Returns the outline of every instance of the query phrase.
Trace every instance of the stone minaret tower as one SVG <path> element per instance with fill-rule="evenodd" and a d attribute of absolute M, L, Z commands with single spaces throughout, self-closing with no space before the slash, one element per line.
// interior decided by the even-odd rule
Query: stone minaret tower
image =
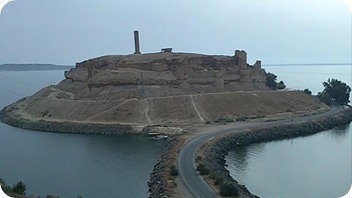
<path fill-rule="evenodd" d="M 134 36 L 135 50 L 134 54 L 141 54 L 140 50 L 139 41 L 139 32 L 138 31 L 134 31 Z"/>

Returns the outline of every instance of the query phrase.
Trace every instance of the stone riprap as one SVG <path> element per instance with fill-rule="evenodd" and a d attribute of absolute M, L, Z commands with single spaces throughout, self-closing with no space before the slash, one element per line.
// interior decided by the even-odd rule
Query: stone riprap
<path fill-rule="evenodd" d="M 169 141 L 162 153 L 162 154 L 154 166 L 153 170 L 150 175 L 150 178 L 148 182 L 149 192 L 150 198 L 160 198 L 169 197 L 169 194 L 166 189 L 166 171 L 168 171 L 166 167 L 167 167 L 167 162 L 171 156 L 170 153 L 174 147 L 177 143 L 177 139 L 175 138 L 171 138 L 173 139 L 167 140 Z"/>
<path fill-rule="evenodd" d="M 230 176 L 229 172 L 226 168 L 226 162 L 225 157 L 228 153 L 230 151 L 240 147 L 247 146 L 251 144 L 265 142 L 273 141 L 292 138 L 311 135 L 318 132 L 327 130 L 339 126 L 349 124 L 352 120 L 352 109 L 349 107 L 344 109 L 341 113 L 333 117 L 326 117 L 304 122 L 293 124 L 288 124 L 248 130 L 229 134 L 223 137 L 215 139 L 206 150 L 205 165 L 216 178 L 218 178 L 224 182 L 230 183 L 238 188 L 242 194 L 245 194 L 251 197 L 257 197 L 256 195 L 252 195 L 244 185 L 240 185 L 235 179 Z"/>

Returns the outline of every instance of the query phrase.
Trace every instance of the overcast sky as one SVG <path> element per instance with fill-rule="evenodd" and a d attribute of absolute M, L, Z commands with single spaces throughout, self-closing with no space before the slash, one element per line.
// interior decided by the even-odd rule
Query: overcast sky
<path fill-rule="evenodd" d="M 328 63 L 333 62 L 344 63 L 351 62 L 351 13 L 346 5 L 339 0 L 164 0 L 27 0 L 16 0 L 7 4 L 2 11 L 0 17 L 0 64 L 9 63 L 47 63 L 72 65 L 83 60 L 104 55 L 117 54 L 130 54 L 134 52 L 133 37 L 133 30 L 139 30 L 141 49 L 142 53 L 158 52 L 161 48 L 172 47 L 174 52 L 191 52 L 198 53 L 232 55 L 236 49 L 243 49 L 247 51 L 250 65 L 259 58 L 264 64 L 273 63 Z"/>

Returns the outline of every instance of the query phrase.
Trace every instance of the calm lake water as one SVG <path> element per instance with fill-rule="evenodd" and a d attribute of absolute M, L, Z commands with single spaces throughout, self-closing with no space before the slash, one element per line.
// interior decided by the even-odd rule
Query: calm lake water
<path fill-rule="evenodd" d="M 261 197 L 275 198 L 290 197 L 310 198 L 314 197 L 325 198 L 333 198 L 340 197 L 346 194 L 350 188 L 352 179 L 351 172 L 351 142 L 352 124 L 323 132 L 311 136 L 266 143 L 255 144 L 230 152 L 226 157 L 226 161 L 230 175 L 240 183 L 246 185 L 250 192 Z M 270 67 L 265 67 L 266 70 L 277 75 L 279 80 L 283 80 L 288 87 L 296 89 L 303 89 L 308 88 L 315 94 L 319 91 L 323 90 L 322 82 L 330 78 L 336 78 L 350 85 L 351 87 L 351 66 L 311 66 L 307 67 L 301 66 L 287 66 L 283 67 L 275 66 Z"/>
<path fill-rule="evenodd" d="M 106 198 L 127 197 L 148 197 L 148 190 L 147 183 L 149 179 L 149 175 L 165 144 L 165 141 L 153 141 L 141 136 L 88 135 L 51 133 L 39 132 L 16 128 L 0 123 L 0 177 L 11 185 L 21 180 L 27 184 L 27 195 L 46 195 L 51 194 L 65 198 L 81 196 L 88 198 L 102 197 Z M 0 72 L 0 108 L 13 102 L 20 98 L 30 95 L 42 87 L 60 82 L 63 78 L 63 71 L 21 71 L 9 72 Z"/>

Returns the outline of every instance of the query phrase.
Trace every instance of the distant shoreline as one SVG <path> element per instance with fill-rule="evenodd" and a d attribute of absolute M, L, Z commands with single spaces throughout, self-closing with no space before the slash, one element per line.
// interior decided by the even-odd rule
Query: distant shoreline
<path fill-rule="evenodd" d="M 45 64 L 4 64 L 0 65 L 0 71 L 40 71 L 57 70 L 68 70 L 75 67 L 74 65 L 63 65 Z"/>
<path fill-rule="evenodd" d="M 352 65 L 352 63 L 279 63 L 275 64 L 262 64 L 262 66 L 345 66 Z"/>

